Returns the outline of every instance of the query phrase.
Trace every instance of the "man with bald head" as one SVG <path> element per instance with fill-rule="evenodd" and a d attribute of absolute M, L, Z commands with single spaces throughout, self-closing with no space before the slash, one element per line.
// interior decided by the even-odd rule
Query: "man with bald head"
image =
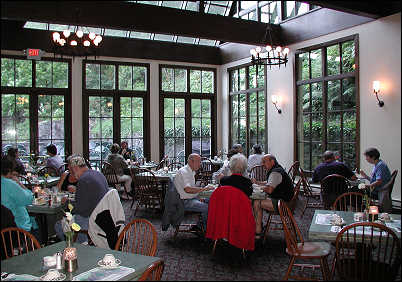
<path fill-rule="evenodd" d="M 314 170 L 312 177 L 312 181 L 317 183 L 327 176 L 333 174 L 338 174 L 343 176 L 348 179 L 353 180 L 357 180 L 356 176 L 348 166 L 342 162 L 336 160 L 335 153 L 329 150 L 325 151 L 322 157 L 324 161 L 318 165 Z"/>
<path fill-rule="evenodd" d="M 262 209 L 269 211 L 274 211 L 278 212 L 278 202 L 280 199 L 286 202 L 290 201 L 293 195 L 294 186 L 291 179 L 287 173 L 280 164 L 279 165 L 275 157 L 270 154 L 266 154 L 262 159 L 262 164 L 268 172 L 267 175 L 267 181 L 257 181 L 256 179 L 252 179 L 252 182 L 264 186 L 263 191 L 268 194 L 268 198 L 264 200 L 254 200 L 253 204 L 253 208 L 255 217 L 256 225 L 256 239 L 260 239 L 262 235 L 262 216 L 263 212 Z"/>
<path fill-rule="evenodd" d="M 213 188 L 207 186 L 202 188 L 203 187 L 196 187 L 195 180 L 195 175 L 196 171 L 200 168 L 201 162 L 201 156 L 195 153 L 189 155 L 187 165 L 179 169 L 175 175 L 174 182 L 176 189 L 180 196 L 183 201 L 185 211 L 202 212 L 202 222 L 199 222 L 197 226 L 199 232 L 202 228 L 206 231 L 206 227 L 208 215 L 208 205 L 207 201 L 202 202 L 199 198 L 198 194 L 203 191 L 207 191 L 213 189 Z"/>

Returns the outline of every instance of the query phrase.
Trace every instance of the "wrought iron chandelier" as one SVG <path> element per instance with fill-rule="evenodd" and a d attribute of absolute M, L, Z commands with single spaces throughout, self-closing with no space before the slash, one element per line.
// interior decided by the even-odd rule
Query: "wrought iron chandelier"
<path fill-rule="evenodd" d="M 71 32 L 71 31 L 67 29 L 60 33 L 58 32 L 53 32 L 52 37 L 53 50 L 54 56 L 59 55 L 62 57 L 63 55 L 72 56 L 73 58 L 77 56 L 80 57 L 97 56 L 99 47 L 102 40 L 102 36 L 95 33 L 94 32 L 84 33 L 82 28 L 77 27 L 75 32 Z"/>
<path fill-rule="evenodd" d="M 254 65 L 260 65 L 264 66 L 265 65 L 270 67 L 273 66 L 277 66 L 280 68 L 281 65 L 284 65 L 286 68 L 286 64 L 288 61 L 289 48 L 286 47 L 284 48 L 280 46 L 276 46 L 272 44 L 272 39 L 270 29 L 268 26 L 264 38 L 266 43 L 267 32 L 269 35 L 269 43 L 264 47 L 259 46 L 250 50 L 251 58 L 251 63 Z"/>

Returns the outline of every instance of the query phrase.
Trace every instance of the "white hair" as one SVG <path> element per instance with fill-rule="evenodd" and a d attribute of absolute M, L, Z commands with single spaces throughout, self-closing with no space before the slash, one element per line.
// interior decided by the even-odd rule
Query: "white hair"
<path fill-rule="evenodd" d="M 232 173 L 236 173 L 243 174 L 246 170 L 248 165 L 247 160 L 247 159 L 243 154 L 239 153 L 237 153 L 231 157 L 229 163 L 229 167 Z"/>

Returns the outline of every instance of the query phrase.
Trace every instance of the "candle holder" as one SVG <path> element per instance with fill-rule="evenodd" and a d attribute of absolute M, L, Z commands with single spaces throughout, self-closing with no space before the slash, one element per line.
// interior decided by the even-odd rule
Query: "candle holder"
<path fill-rule="evenodd" d="M 64 267 L 65 271 L 70 272 L 74 272 L 78 267 L 77 256 L 77 252 L 76 248 L 72 247 L 66 247 L 64 250 L 63 255 L 64 263 Z"/>
<path fill-rule="evenodd" d="M 369 206 L 369 212 L 370 216 L 369 219 L 372 223 L 373 222 L 378 219 L 379 210 L 377 206 Z"/>

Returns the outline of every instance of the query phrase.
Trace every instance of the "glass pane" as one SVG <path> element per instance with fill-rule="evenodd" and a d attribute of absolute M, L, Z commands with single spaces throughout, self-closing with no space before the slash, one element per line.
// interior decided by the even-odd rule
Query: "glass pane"
<path fill-rule="evenodd" d="M 98 64 L 86 64 L 86 89 L 100 89 L 100 65 Z"/>
<path fill-rule="evenodd" d="M 101 129 L 100 118 L 89 118 L 89 138 L 100 138 L 101 134 Z"/>
<path fill-rule="evenodd" d="M 175 136 L 178 137 L 184 137 L 185 135 L 185 119 L 183 118 L 176 118 L 175 121 Z"/>
<path fill-rule="evenodd" d="M 135 66 L 133 68 L 133 82 L 134 80 L 133 90 L 146 91 L 147 89 L 147 67 Z"/>
<path fill-rule="evenodd" d="M 100 97 L 89 97 L 89 117 L 100 117 L 101 113 L 100 109 L 101 105 L 100 101 Z"/>
<path fill-rule="evenodd" d="M 15 79 L 15 86 L 18 87 L 32 87 L 32 62 L 29 60 L 15 60 L 15 68 L 16 72 Z"/>
<path fill-rule="evenodd" d="M 2 58 L 1 59 L 1 86 L 14 86 L 14 59 Z"/>
<path fill-rule="evenodd" d="M 297 73 L 298 75 L 297 80 L 305 80 L 309 79 L 309 62 L 308 53 L 302 53 L 297 55 Z"/>
<path fill-rule="evenodd" d="M 123 118 L 123 116 L 120 120 L 121 133 L 121 137 L 122 139 L 126 139 L 131 137 L 131 119 L 129 118 Z"/>
<path fill-rule="evenodd" d="M 208 119 L 203 118 L 205 119 L 202 119 L 202 122 L 201 127 L 202 125 L 201 132 L 201 136 L 205 137 L 210 136 L 211 136 L 211 121 L 208 117 Z"/>
<path fill-rule="evenodd" d="M 323 134 L 323 127 L 322 129 L 323 121 L 323 115 L 321 114 L 312 114 L 312 141 L 321 141 L 324 135 Z"/>
<path fill-rule="evenodd" d="M 355 70 L 355 46 L 354 41 L 349 41 L 342 43 L 342 71 L 343 73 L 352 72 Z"/>
<path fill-rule="evenodd" d="M 357 168 L 356 157 L 356 148 L 355 143 L 344 143 L 343 146 L 343 161 L 347 166 L 353 170 L 353 169 Z"/>
<path fill-rule="evenodd" d="M 258 92 L 258 115 L 261 116 L 265 116 L 265 108 L 266 110 L 265 97 L 264 92 Z"/>
<path fill-rule="evenodd" d="M 175 69 L 174 74 L 175 72 L 175 92 L 186 92 L 187 90 L 187 70 L 183 69 Z"/>
<path fill-rule="evenodd" d="M 211 102 L 210 100 L 201 100 L 202 116 L 202 117 L 206 118 L 204 117 L 210 117 L 211 115 L 211 110 L 210 106 Z"/>
<path fill-rule="evenodd" d="M 322 144 L 320 143 L 312 143 L 312 168 L 315 168 L 318 164 L 322 162 L 322 157 L 323 151 Z"/>
<path fill-rule="evenodd" d="M 356 112 L 345 112 L 343 115 L 343 133 L 344 141 L 348 141 L 353 142 L 356 140 Z"/>
<path fill-rule="evenodd" d="M 233 118 L 237 117 L 238 115 L 238 108 L 239 102 L 238 104 L 239 95 L 235 95 L 231 96 L 232 98 L 232 114 Z"/>
<path fill-rule="evenodd" d="M 317 78 L 322 76 L 322 60 L 321 49 L 317 50 L 315 50 L 311 51 L 310 55 L 311 61 L 311 69 L 312 77 L 310 78 Z"/>
<path fill-rule="evenodd" d="M 136 98 L 132 98 L 132 115 L 138 117 L 143 117 L 143 98 L 138 97 Z"/>
<path fill-rule="evenodd" d="M 201 135 L 201 119 L 199 118 L 192 118 L 192 137 L 200 137 Z"/>
<path fill-rule="evenodd" d="M 51 118 L 38 118 L 38 135 L 41 136 L 45 136 L 50 137 L 51 133 Z"/>
<path fill-rule="evenodd" d="M 238 70 L 235 70 L 231 72 L 232 89 L 230 90 L 233 92 L 235 92 L 239 90 L 238 83 Z"/>
<path fill-rule="evenodd" d="M 102 138 L 107 138 L 113 136 L 113 119 L 111 118 L 103 118 L 101 119 L 102 125 L 101 131 L 102 133 Z"/>
<path fill-rule="evenodd" d="M 353 77 L 351 78 L 343 79 L 342 82 L 343 91 L 342 95 L 343 103 L 343 109 L 356 109 L 356 102 L 357 104 L 356 97 L 356 93 L 355 78 Z"/>
<path fill-rule="evenodd" d="M 121 97 L 120 100 L 120 116 L 123 117 L 130 117 L 131 115 L 131 98 L 127 97 Z"/>
<path fill-rule="evenodd" d="M 264 68 L 263 66 L 257 66 L 257 85 L 259 88 L 264 87 L 265 83 L 265 79 Z"/>
<path fill-rule="evenodd" d="M 309 114 L 303 114 L 303 129 L 302 136 L 303 138 L 299 141 L 310 141 L 311 139 L 311 128 L 310 119 L 311 115 Z"/>
<path fill-rule="evenodd" d="M 327 123 L 328 121 L 327 128 L 327 134 L 328 142 L 333 142 L 337 141 L 340 142 L 341 140 L 341 114 L 339 113 L 328 113 L 327 118 Z"/>
<path fill-rule="evenodd" d="M 101 72 L 101 89 L 115 89 L 115 66 L 113 65 L 104 65 L 102 64 L 100 68 Z"/>
<path fill-rule="evenodd" d="M 241 68 L 240 70 L 239 68 L 240 82 L 240 90 L 245 90 L 246 88 L 246 75 L 245 68 Z"/>
<path fill-rule="evenodd" d="M 244 118 L 240 118 L 239 121 L 240 125 L 239 126 L 239 131 L 240 135 L 239 139 L 239 143 L 242 144 L 243 147 L 245 147 L 246 143 L 246 119 Z"/>
<path fill-rule="evenodd" d="M 133 137 L 139 138 L 137 137 L 143 137 L 143 118 L 132 118 L 133 126 Z"/>
<path fill-rule="evenodd" d="M 52 112 L 51 105 L 51 96 L 49 95 L 39 95 L 38 98 L 38 116 L 41 117 L 50 117 Z"/>
<path fill-rule="evenodd" d="M 175 99 L 175 117 L 185 117 L 185 103 L 184 99 Z"/>
<path fill-rule="evenodd" d="M 339 46 L 338 44 L 336 45 L 327 47 L 327 75 L 335 75 L 340 74 L 340 57 Z"/>
<path fill-rule="evenodd" d="M 201 100 L 196 99 L 192 99 L 191 104 L 191 116 L 194 117 L 201 117 Z"/>
<path fill-rule="evenodd" d="M 52 113 L 53 117 L 64 118 L 64 96 L 52 96 Z M 63 138 L 64 140 L 64 137 Z"/>
<path fill-rule="evenodd" d="M 340 91 L 340 81 L 338 80 L 334 81 L 328 81 L 328 96 L 327 100 L 328 107 L 328 111 L 340 110 L 342 109 L 342 105 Z"/>
<path fill-rule="evenodd" d="M 206 157 L 210 157 L 211 155 L 211 139 L 209 138 L 202 138 L 201 141 L 201 156 Z"/>
<path fill-rule="evenodd" d="M 302 85 L 297 88 L 298 89 L 297 96 L 298 102 L 297 100 L 298 108 L 298 113 L 305 112 L 311 112 L 310 95 L 310 85 L 308 84 L 306 85 Z"/>
<path fill-rule="evenodd" d="M 199 70 L 190 70 L 190 92 L 195 92 L 200 93 L 201 91 L 201 71 Z"/>
<path fill-rule="evenodd" d="M 64 118 L 53 118 L 52 121 L 52 133 L 51 138 L 54 139 L 64 139 Z"/>
<path fill-rule="evenodd" d="M 249 88 L 256 88 L 257 86 L 257 79 L 256 72 L 257 66 L 255 65 L 249 67 Z"/>
<path fill-rule="evenodd" d="M 162 68 L 162 90 L 165 91 L 174 91 L 174 78 L 173 73 L 174 75 L 174 69 L 166 68 Z"/>
<path fill-rule="evenodd" d="M 214 73 L 211 71 L 202 71 L 202 93 L 214 93 Z"/>
<path fill-rule="evenodd" d="M 322 84 L 320 83 L 313 83 L 312 85 L 311 83 L 311 88 L 312 106 L 312 112 L 317 112 L 322 111 L 323 107 L 322 96 L 323 98 L 322 88 Z"/>
<path fill-rule="evenodd" d="M 119 66 L 119 90 L 132 90 L 132 66 Z"/>
<path fill-rule="evenodd" d="M 113 115 L 113 99 L 110 97 L 102 97 L 100 98 L 101 110 L 101 116 L 104 117 L 112 117 Z"/>
<path fill-rule="evenodd" d="M 36 86 L 39 87 L 45 87 L 49 88 L 52 87 L 52 62 L 48 61 L 37 61 L 36 64 Z"/>
<path fill-rule="evenodd" d="M 311 150 L 309 149 L 311 148 L 310 143 L 298 143 L 298 149 L 297 147 L 298 153 L 298 159 L 300 162 L 300 166 L 305 170 L 311 170 L 310 155 Z"/>
<path fill-rule="evenodd" d="M 164 116 L 167 117 L 174 117 L 174 99 L 166 99 L 165 97 L 164 102 Z"/>
<path fill-rule="evenodd" d="M 60 62 L 53 62 L 53 87 L 56 88 L 68 88 L 68 63 Z"/>
<path fill-rule="evenodd" d="M 244 94 L 240 94 L 239 97 L 240 101 L 238 102 L 240 103 L 239 108 L 239 116 L 244 117 L 246 116 L 246 95 Z"/>
<path fill-rule="evenodd" d="M 174 135 L 174 118 L 164 118 L 164 136 L 167 137 L 173 137 Z"/>
<path fill-rule="evenodd" d="M 250 115 L 257 115 L 257 93 L 251 93 L 249 96 L 249 109 Z"/>
<path fill-rule="evenodd" d="M 238 143 L 238 129 L 239 131 L 238 124 L 238 120 L 237 118 L 233 118 L 232 121 L 232 140 L 233 144 Z"/>

